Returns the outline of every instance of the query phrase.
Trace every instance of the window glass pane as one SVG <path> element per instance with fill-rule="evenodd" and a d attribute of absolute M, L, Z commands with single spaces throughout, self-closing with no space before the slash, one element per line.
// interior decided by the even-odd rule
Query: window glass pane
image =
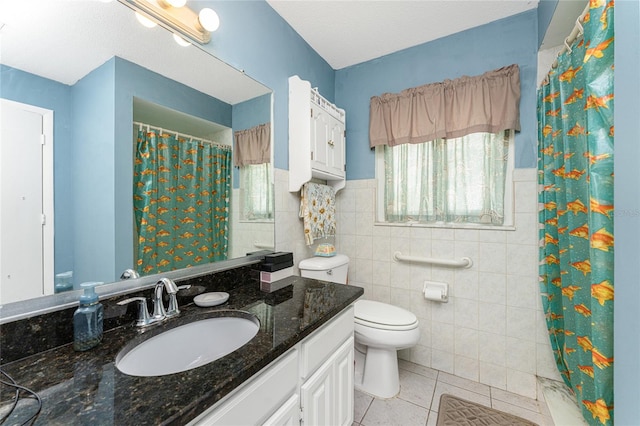
<path fill-rule="evenodd" d="M 478 133 L 454 139 L 443 139 L 417 144 L 405 144 L 392 147 L 384 146 L 384 198 L 385 220 L 389 222 L 412 222 L 433 223 L 440 222 L 473 223 L 501 225 L 504 220 L 504 198 L 506 170 L 508 156 L 509 136 L 506 131 L 498 134 Z"/>
<path fill-rule="evenodd" d="M 240 167 L 240 179 L 241 199 L 242 219 L 247 220 L 260 220 L 273 219 L 274 201 L 272 168 L 269 163 L 254 165 L 248 165 Z"/>

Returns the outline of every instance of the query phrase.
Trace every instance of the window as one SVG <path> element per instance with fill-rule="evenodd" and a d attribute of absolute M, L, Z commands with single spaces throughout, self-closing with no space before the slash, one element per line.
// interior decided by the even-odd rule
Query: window
<path fill-rule="evenodd" d="M 252 221 L 273 221 L 274 215 L 274 198 L 273 171 L 270 163 L 264 163 L 262 164 L 240 166 L 240 190 L 241 196 L 240 200 L 241 216 L 241 220 Z"/>
<path fill-rule="evenodd" d="M 512 187 L 513 153 L 513 131 L 506 130 L 498 133 L 475 133 L 453 139 L 439 139 L 417 144 L 403 144 L 392 147 L 385 145 L 376 147 L 376 162 L 378 186 L 378 222 L 405 224 L 422 224 L 434 226 L 462 227 L 513 226 Z"/>

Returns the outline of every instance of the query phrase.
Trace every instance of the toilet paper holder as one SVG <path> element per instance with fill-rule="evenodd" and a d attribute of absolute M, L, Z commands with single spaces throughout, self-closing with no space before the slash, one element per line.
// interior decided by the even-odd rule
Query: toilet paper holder
<path fill-rule="evenodd" d="M 423 294 L 425 299 L 444 303 L 448 302 L 448 284 L 443 282 L 425 281 L 423 288 Z"/>

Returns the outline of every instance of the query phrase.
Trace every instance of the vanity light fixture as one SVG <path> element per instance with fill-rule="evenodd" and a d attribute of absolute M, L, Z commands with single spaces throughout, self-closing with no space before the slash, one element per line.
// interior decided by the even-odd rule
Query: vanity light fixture
<path fill-rule="evenodd" d="M 117 0 L 121 3 L 129 7 L 139 14 L 149 18 L 178 36 L 187 40 L 196 42 L 200 44 L 207 44 L 210 40 L 210 32 L 217 30 L 219 26 L 219 18 L 215 11 L 209 8 L 204 8 L 198 13 L 195 12 L 186 5 L 186 0 Z"/>

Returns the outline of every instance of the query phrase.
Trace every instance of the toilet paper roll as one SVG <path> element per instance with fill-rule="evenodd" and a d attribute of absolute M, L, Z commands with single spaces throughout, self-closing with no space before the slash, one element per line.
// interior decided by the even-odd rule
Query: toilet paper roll
<path fill-rule="evenodd" d="M 441 288 L 437 288 L 427 287 L 424 291 L 424 296 L 426 300 L 442 301 L 443 299 L 443 293 Z"/>

